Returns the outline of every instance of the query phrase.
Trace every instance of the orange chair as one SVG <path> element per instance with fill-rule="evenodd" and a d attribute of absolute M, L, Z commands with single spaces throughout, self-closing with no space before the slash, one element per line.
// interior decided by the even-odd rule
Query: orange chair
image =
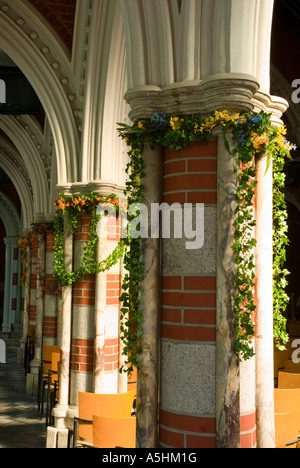
<path fill-rule="evenodd" d="M 300 374 L 296 373 L 280 372 L 278 374 L 278 388 L 281 389 L 293 389 L 300 388 Z"/>
<path fill-rule="evenodd" d="M 47 403 L 46 414 L 46 426 L 50 425 L 53 421 L 51 414 L 53 408 L 56 402 L 59 382 L 59 373 L 60 357 L 60 353 L 52 353 L 51 358 L 51 369 L 48 373 L 47 393 L 47 397 L 46 399 Z"/>
<path fill-rule="evenodd" d="M 100 394 L 84 392 L 78 392 L 78 417 L 74 417 L 73 446 L 74 448 L 79 445 L 93 445 L 93 429 L 92 425 L 93 419 L 93 415 L 98 414 L 108 417 L 130 417 L 132 410 L 134 398 L 134 391 L 128 391 L 130 392 L 111 394 Z"/>
<path fill-rule="evenodd" d="M 293 389 L 289 389 L 275 388 L 274 391 L 274 413 L 279 413 L 300 412 L 300 388 Z M 300 432 L 300 425 L 299 430 Z"/>
<path fill-rule="evenodd" d="M 275 413 L 275 448 L 297 448 L 298 441 L 298 426 L 299 416 L 295 413 Z"/>
<path fill-rule="evenodd" d="M 38 391 L 37 395 L 38 411 L 42 410 L 41 411 L 41 416 L 43 416 L 43 405 L 42 396 L 44 395 L 45 387 L 48 382 L 48 374 L 51 369 L 52 353 L 60 353 L 60 346 L 50 345 L 43 345 L 43 357 L 40 372 L 39 370 Z"/>
<path fill-rule="evenodd" d="M 98 448 L 136 448 L 136 417 L 131 416 L 126 418 L 118 417 L 107 417 L 100 415 L 93 415 L 93 447 Z"/>

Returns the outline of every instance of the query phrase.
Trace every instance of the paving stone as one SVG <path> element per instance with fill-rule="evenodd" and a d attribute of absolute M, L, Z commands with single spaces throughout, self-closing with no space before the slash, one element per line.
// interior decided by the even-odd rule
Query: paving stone
<path fill-rule="evenodd" d="M 46 435 L 45 418 L 41 419 L 37 409 L 36 397 L 30 397 L 26 395 L 26 379 L 23 366 L 17 362 L 17 348 L 8 348 L 6 354 L 6 364 L 0 364 L 0 448 L 46 448 Z"/>

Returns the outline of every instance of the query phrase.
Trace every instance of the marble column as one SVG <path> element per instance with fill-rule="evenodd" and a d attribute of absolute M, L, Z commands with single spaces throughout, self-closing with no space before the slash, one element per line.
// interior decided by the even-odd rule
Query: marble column
<path fill-rule="evenodd" d="M 12 247 L 12 240 L 9 238 L 5 238 L 4 241 L 6 246 L 5 261 L 5 272 L 4 295 L 4 304 L 3 317 L 2 332 L 10 332 L 10 326 L 11 322 L 10 318 L 11 300 L 11 291 L 12 259 L 12 254 L 13 256 Z"/>
<path fill-rule="evenodd" d="M 30 248 L 28 245 L 26 248 L 26 273 L 24 291 L 24 302 L 23 329 L 23 333 L 20 342 L 20 353 L 18 359 L 19 363 L 24 361 L 25 345 L 27 341 L 28 330 L 29 320 L 30 296 L 30 285 L 31 267 Z"/>
<path fill-rule="evenodd" d="M 218 188 L 217 211 L 217 256 L 216 260 L 217 288 L 216 321 L 216 408 L 217 448 L 239 448 L 240 444 L 240 377 L 238 361 L 234 349 L 235 336 L 233 323 L 234 319 L 234 309 L 233 296 L 235 292 L 235 257 L 232 248 L 234 241 L 234 212 L 236 204 L 237 175 L 233 170 L 235 159 L 226 151 L 222 133 L 218 137 L 218 167 L 217 172 Z"/>
<path fill-rule="evenodd" d="M 145 273 L 144 278 L 141 284 L 141 308 L 143 315 L 143 319 L 138 336 L 139 344 L 142 349 L 142 353 L 140 357 L 140 368 L 137 379 L 137 448 L 155 448 L 157 444 L 158 386 L 159 368 L 159 330 L 160 308 L 160 239 L 150 238 L 142 240 L 142 259 L 145 269 Z M 162 194 L 162 156 L 161 147 L 151 150 L 149 146 L 146 146 L 143 155 L 145 164 L 144 193 L 144 197 L 143 201 L 146 205 L 150 214 L 151 203 L 160 203 Z"/>
<path fill-rule="evenodd" d="M 94 393 L 104 393 L 104 372 L 105 350 L 105 320 L 106 298 L 106 272 L 100 272 L 96 274 L 95 295 L 95 339 L 94 378 Z M 97 250 L 97 260 L 99 263 L 107 258 L 107 223 L 108 219 L 103 212 L 99 224 Z"/>
<path fill-rule="evenodd" d="M 257 242 L 255 254 L 256 270 L 256 361 L 256 413 L 257 435 L 257 448 L 274 448 L 275 444 L 274 413 L 274 379 L 273 362 L 273 270 L 272 257 L 273 253 L 272 244 L 272 163 L 266 172 L 267 158 L 265 154 L 260 154 L 256 159 L 257 186 L 256 189 L 256 238 Z"/>
<path fill-rule="evenodd" d="M 60 343 L 61 349 L 60 377 L 60 381 L 57 407 L 52 411 L 55 419 L 55 428 L 65 428 L 65 423 L 64 419 L 68 410 L 69 396 L 70 363 L 71 332 L 72 316 L 72 286 L 67 285 L 62 287 L 62 295 L 60 304 L 62 308 L 61 312 L 58 316 L 58 321 L 60 317 L 62 322 L 57 324 L 61 331 L 60 333 L 61 339 Z M 69 221 L 69 215 L 67 211 L 64 215 L 64 249 L 65 253 L 64 260 L 65 271 L 69 272 L 73 270 L 73 236 L 72 227 Z"/>
<path fill-rule="evenodd" d="M 28 381 L 31 380 L 31 386 L 33 394 L 37 393 L 38 383 L 38 375 L 41 364 L 42 356 L 43 334 L 44 308 L 44 292 L 43 288 L 44 284 L 45 258 L 45 238 L 43 233 L 38 236 L 38 250 L 36 268 L 37 281 L 36 290 L 36 312 L 35 335 L 34 358 L 30 364 L 30 375 L 28 375 Z M 29 382 L 26 384 L 29 385 Z"/>

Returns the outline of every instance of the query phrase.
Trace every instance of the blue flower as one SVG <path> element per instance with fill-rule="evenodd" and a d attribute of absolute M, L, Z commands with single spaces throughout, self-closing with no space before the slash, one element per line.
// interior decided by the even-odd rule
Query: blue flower
<path fill-rule="evenodd" d="M 156 127 L 159 127 L 165 124 L 165 121 L 166 115 L 164 114 L 160 116 L 157 111 L 155 111 L 151 119 L 152 124 L 154 121 L 156 125 Z"/>
<path fill-rule="evenodd" d="M 246 142 L 245 135 L 243 131 L 244 130 L 240 130 L 237 135 L 237 138 L 238 142 L 241 146 L 245 146 Z"/>

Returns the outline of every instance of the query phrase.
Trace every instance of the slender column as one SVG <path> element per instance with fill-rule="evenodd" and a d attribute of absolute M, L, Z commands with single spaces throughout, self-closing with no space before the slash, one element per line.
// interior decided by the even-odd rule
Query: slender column
<path fill-rule="evenodd" d="M 30 365 L 30 372 L 33 377 L 33 392 L 35 392 L 37 388 L 38 381 L 37 376 L 41 365 L 42 355 L 43 328 L 44 312 L 44 293 L 43 289 L 44 279 L 45 257 L 45 240 L 44 235 L 38 235 L 38 250 L 36 268 L 37 279 L 36 288 L 36 316 L 35 335 L 34 358 Z"/>
<path fill-rule="evenodd" d="M 274 448 L 275 441 L 274 428 L 274 381 L 273 364 L 273 285 L 272 280 L 273 276 L 272 259 L 272 165 L 266 172 L 267 162 L 267 157 L 262 153 L 256 160 L 257 185 L 256 200 L 256 238 L 257 242 L 255 255 L 256 267 L 256 299 L 257 303 L 256 312 L 256 390 L 257 434 L 257 448 Z"/>
<path fill-rule="evenodd" d="M 158 360 L 159 354 L 159 340 L 160 292 L 160 244 L 159 239 L 148 238 L 142 241 L 142 258 L 145 268 L 145 275 L 141 285 L 141 307 L 143 314 L 143 319 L 138 339 L 143 352 L 140 357 L 140 363 L 141 369 L 138 373 L 137 386 L 137 448 L 155 448 L 157 443 L 158 386 L 159 364 Z M 162 156 L 160 148 L 151 150 L 147 145 L 144 152 L 145 169 L 144 190 L 144 202 L 148 208 L 149 213 L 151 208 L 151 203 L 160 203 L 162 191 L 161 183 L 162 177 Z"/>
<path fill-rule="evenodd" d="M 4 241 L 6 246 L 5 263 L 5 273 L 4 296 L 4 306 L 3 317 L 2 332 L 10 332 L 10 316 L 11 294 L 11 270 L 12 252 L 11 239 L 5 237 Z"/>
<path fill-rule="evenodd" d="M 94 393 L 104 393 L 104 374 L 105 352 L 105 319 L 106 297 L 106 272 L 100 272 L 96 274 L 95 297 L 95 349 L 94 372 Z M 98 231 L 97 261 L 100 262 L 107 257 L 107 217 L 103 214 L 99 223 L 100 231 Z"/>
<path fill-rule="evenodd" d="M 23 362 L 24 358 L 25 348 L 25 344 L 27 340 L 29 320 L 30 297 L 30 285 L 31 267 L 30 248 L 28 245 L 26 248 L 26 274 L 24 290 L 24 305 L 23 328 L 23 333 L 22 337 L 20 341 L 20 349 L 21 347 L 20 356 L 20 362 Z"/>
<path fill-rule="evenodd" d="M 216 329 L 217 334 L 216 347 L 216 410 L 217 432 L 217 448 L 239 448 L 240 444 L 240 379 L 238 362 L 233 348 L 235 337 L 233 323 L 234 314 L 233 299 L 235 292 L 235 260 L 232 248 L 234 241 L 234 210 L 236 205 L 235 196 L 237 185 L 237 177 L 233 170 L 234 158 L 229 154 L 224 145 L 223 136 L 219 134 L 218 141 L 218 186 L 217 209 L 217 256 L 216 260 L 217 272 L 217 309 L 216 318 L 217 322 Z"/>
<path fill-rule="evenodd" d="M 61 349 L 60 380 L 58 400 L 58 405 L 53 412 L 55 419 L 55 426 L 59 428 L 62 424 L 64 426 L 63 418 L 65 417 L 68 408 L 69 396 L 69 386 L 70 364 L 71 329 L 72 311 L 72 286 L 65 286 L 62 288 L 61 305 L 61 321 L 58 325 L 61 331 L 61 342 L 60 340 Z M 69 216 L 67 211 L 64 217 L 64 248 L 65 254 L 64 261 L 65 271 L 68 272 L 72 271 L 73 259 L 73 238 L 72 227 L 69 222 Z"/>
<path fill-rule="evenodd" d="M 120 311 L 119 313 L 119 368 L 125 365 L 126 358 L 123 354 L 124 345 L 122 340 L 121 337 L 121 330 Z M 118 374 L 118 392 L 121 393 L 126 392 L 128 388 L 127 385 L 127 374 L 123 372 Z M 123 281 L 125 276 L 125 273 L 124 262 L 122 258 L 120 261 L 120 288 L 122 288 Z M 121 232 L 123 232 L 124 226 L 124 219 L 121 215 L 120 218 L 120 226 Z M 121 289 L 120 294 L 122 294 L 122 290 Z M 122 307 L 122 305 L 120 302 L 120 307 Z M 124 321 L 126 320 L 125 318 Z"/>

